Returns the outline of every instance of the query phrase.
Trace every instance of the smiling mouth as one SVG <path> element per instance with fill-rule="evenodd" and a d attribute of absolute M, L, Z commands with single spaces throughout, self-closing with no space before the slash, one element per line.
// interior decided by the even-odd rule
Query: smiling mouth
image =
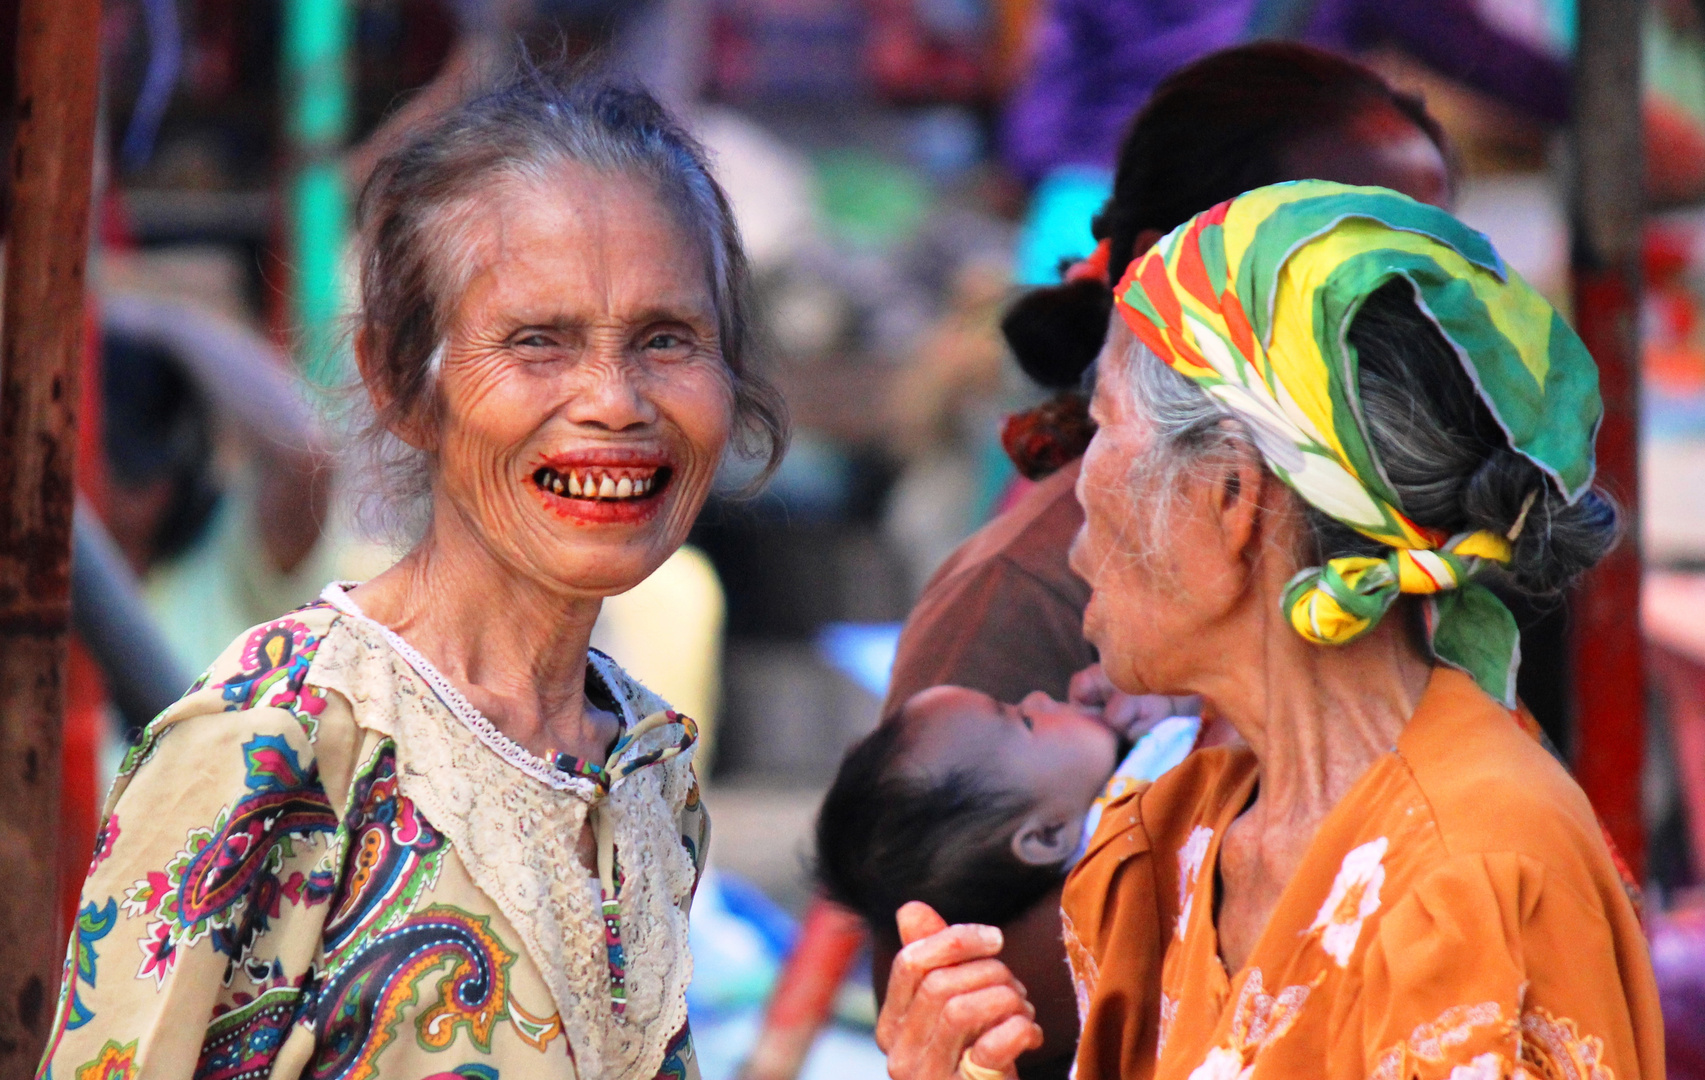
<path fill-rule="evenodd" d="M 667 486 L 672 474 L 668 467 L 626 467 L 592 466 L 562 470 L 542 465 L 532 476 L 533 483 L 542 491 L 562 498 L 596 502 L 636 502 L 659 496 Z"/>

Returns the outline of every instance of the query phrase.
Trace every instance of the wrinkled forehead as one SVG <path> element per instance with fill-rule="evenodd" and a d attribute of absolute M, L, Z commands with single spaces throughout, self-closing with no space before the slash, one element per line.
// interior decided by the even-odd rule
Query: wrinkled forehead
<path fill-rule="evenodd" d="M 711 239 L 692 223 L 691 216 L 665 184 L 641 169 L 604 169 L 568 160 L 543 164 L 509 163 L 492 173 L 472 190 L 444 203 L 431 217 L 424 232 L 434 293 L 447 310 L 452 309 L 474 279 L 504 258 L 507 248 L 544 228 L 560 235 L 565 244 L 583 243 L 589 238 L 581 227 L 597 206 L 614 204 L 629 222 L 653 227 L 658 257 L 697 260 L 703 268 L 711 297 L 716 295 Z"/>

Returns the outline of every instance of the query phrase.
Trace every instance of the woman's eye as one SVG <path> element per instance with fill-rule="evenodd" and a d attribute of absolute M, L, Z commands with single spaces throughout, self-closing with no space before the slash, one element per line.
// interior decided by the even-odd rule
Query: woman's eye
<path fill-rule="evenodd" d="M 658 333 L 651 336 L 646 342 L 645 347 L 649 349 L 664 350 L 677 348 L 684 344 L 683 339 L 678 335 L 671 333 Z"/>
<path fill-rule="evenodd" d="M 555 343 L 544 334 L 526 334 L 514 342 L 518 347 L 539 348 L 551 347 Z"/>

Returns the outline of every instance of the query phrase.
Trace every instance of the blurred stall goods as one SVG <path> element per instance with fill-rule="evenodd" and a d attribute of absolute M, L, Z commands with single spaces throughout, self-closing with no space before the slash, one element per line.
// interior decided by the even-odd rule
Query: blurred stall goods
<path fill-rule="evenodd" d="M 719 96 L 736 101 L 764 98 L 832 100 L 856 94 L 863 88 L 865 77 L 865 42 L 869 16 L 862 6 L 826 0 L 732 0 L 718 10 L 712 80 Z"/>
<path fill-rule="evenodd" d="M 721 780 L 705 789 L 706 805 L 715 822 L 712 862 L 694 897 L 689 933 L 695 975 L 686 995 L 703 1080 L 734 1080 L 754 1050 L 778 976 L 801 938 L 797 914 L 805 910 L 811 894 L 808 837 L 821 793 L 814 787 L 777 788 L 773 782 L 755 787 Z M 852 958 L 853 977 L 825 990 L 832 996 L 832 1021 L 816 1038 L 798 1075 L 806 1080 L 881 1080 L 887 1066 L 872 1037 L 876 1006 L 870 989 L 868 953 Z"/>
<path fill-rule="evenodd" d="M 917 345 L 914 358 L 894 384 L 887 427 L 906 464 L 891 497 L 884 528 L 907 557 L 914 596 L 946 557 L 989 516 L 1015 474 L 999 443 L 1000 422 L 1011 409 L 1017 381 L 998 325 L 1009 293 L 1006 267 L 992 264 L 967 264 L 955 275 L 944 311 Z"/>
<path fill-rule="evenodd" d="M 879 697 L 886 694 L 892 673 L 902 625 L 896 622 L 878 623 L 860 623 L 840 622 L 826 625 L 818 636 L 818 647 L 830 663 L 872 694 Z"/>
<path fill-rule="evenodd" d="M 628 592 L 605 599 L 592 633 L 591 646 L 619 659 L 624 669 L 678 710 L 696 719 L 699 734 L 697 772 L 705 780 L 715 755 L 716 736 L 722 701 L 722 660 L 726 602 L 721 583 L 709 558 L 691 545 L 684 545 L 645 580 Z"/>
<path fill-rule="evenodd" d="M 1654 856 L 1662 853 L 1667 839 L 1678 852 L 1669 860 L 1682 865 L 1652 868 L 1684 884 L 1667 898 L 1666 910 L 1647 909 L 1653 965 L 1664 1007 L 1667 1069 L 1675 1080 L 1705 1080 L 1705 908 L 1705 893 L 1699 888 L 1699 857 L 1705 850 L 1705 618 L 1705 574 L 1647 572 L 1642 595 L 1642 618 L 1655 690 L 1663 704 L 1663 726 L 1648 763 L 1647 792 L 1648 818 L 1654 817 L 1654 795 L 1673 785 L 1678 806 L 1671 817 L 1682 825 L 1681 836 L 1666 837 L 1661 808 L 1654 823 Z"/>
<path fill-rule="evenodd" d="M 1643 303 L 1642 530 L 1646 559 L 1654 565 L 1693 566 L 1705 561 L 1705 330 L 1700 317 L 1705 275 L 1705 212 L 1690 209 L 1656 216 L 1648 227 L 1645 250 L 1646 290 Z"/>
<path fill-rule="evenodd" d="M 819 899 L 812 902 L 768 997 L 762 1027 L 741 1068 L 741 1080 L 793 1080 L 800 1075 L 826 1021 L 835 1009 L 849 970 L 862 958 L 868 966 L 861 920 L 851 912 Z"/>
<path fill-rule="evenodd" d="M 185 669 L 202 670 L 243 628 L 311 600 L 331 575 L 330 546 L 320 541 L 331 499 L 330 460 L 315 419 L 277 351 L 249 328 L 184 303 L 113 293 L 104 296 L 105 455 L 112 478 L 106 511 L 108 527 L 138 576 L 167 643 Z"/>
<path fill-rule="evenodd" d="M 1705 1080 L 1705 897 L 1690 894 L 1680 905 L 1668 911 L 1651 913 L 1648 918 L 1652 963 L 1663 1007 L 1666 1073 L 1670 1080 Z"/>
<path fill-rule="evenodd" d="M 1033 195 L 1020 236 L 1015 257 L 1015 280 L 1022 286 L 1052 285 L 1060 281 L 1062 265 L 1086 257 L 1096 246 L 1089 224 L 1111 193 L 1113 174 L 1110 168 L 1081 164 L 1054 169 L 1040 181 Z"/>
<path fill-rule="evenodd" d="M 1239 0 L 1182 5 L 1146 0 L 1054 0 L 1043 8 L 1031 68 L 1005 118 L 1005 155 L 1012 168 L 1034 183 L 1063 165 L 1109 168 L 1126 123 L 1162 78 L 1190 61 L 1255 36 L 1286 36 L 1353 54 L 1380 44 L 1395 43 L 1444 74 L 1462 80 L 1552 124 L 1568 118 L 1569 76 L 1564 61 L 1488 20 L 1474 0 L 1330 0 L 1306 6 Z M 1306 12 L 1296 25 L 1263 27 L 1262 20 L 1287 7 Z"/>

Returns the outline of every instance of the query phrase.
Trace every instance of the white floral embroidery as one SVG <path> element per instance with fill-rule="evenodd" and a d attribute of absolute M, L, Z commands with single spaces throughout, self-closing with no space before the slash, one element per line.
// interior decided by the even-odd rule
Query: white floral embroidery
<path fill-rule="evenodd" d="M 1388 847 L 1388 839 L 1381 837 L 1353 849 L 1346 855 L 1329 893 L 1310 929 L 1321 931 L 1321 946 L 1342 967 L 1347 967 L 1358 940 L 1363 921 L 1377 911 L 1380 905 L 1380 890 L 1386 877 L 1382 861 Z"/>
<path fill-rule="evenodd" d="M 1094 956 L 1082 942 L 1069 915 L 1061 912 L 1062 935 L 1075 994 L 1080 1031 L 1087 1022 L 1089 1009 L 1099 978 L 1098 964 Z"/>
<path fill-rule="evenodd" d="M 1496 1001 L 1488 1001 L 1472 1006 L 1455 1006 L 1446 1010 L 1431 1023 L 1419 1025 L 1410 1034 L 1409 1044 L 1413 1053 L 1429 1060 L 1442 1060 L 1449 1050 L 1468 1041 L 1475 1028 L 1498 1023 L 1504 1011 Z"/>
<path fill-rule="evenodd" d="M 1449 1075 L 1449 1080 L 1501 1080 L 1503 1062 L 1500 1055 L 1488 1052 L 1475 1057 L 1469 1064 L 1455 1066 Z"/>
<path fill-rule="evenodd" d="M 1177 999 L 1172 998 L 1163 991 L 1160 1000 L 1160 1014 L 1157 1040 L 1156 1057 L 1157 1063 L 1162 1055 L 1178 1010 L 1178 1003 Z"/>
<path fill-rule="evenodd" d="M 1253 1065 L 1245 1065 L 1241 1054 L 1233 1050 L 1217 1047 L 1209 1051 L 1204 1061 L 1190 1073 L 1189 1080 L 1245 1080 L 1253 1071 Z"/>
<path fill-rule="evenodd" d="M 1597 1036 L 1581 1034 L 1573 1020 L 1555 1016 L 1541 1006 L 1524 1009 L 1512 1019 L 1498 1003 L 1489 1001 L 1473 1006 L 1453 1006 L 1433 1021 L 1416 1026 L 1407 1040 L 1396 1043 L 1381 1054 L 1369 1080 L 1392 1080 L 1419 1075 L 1436 1075 L 1455 1049 L 1475 1038 L 1503 1047 L 1505 1052 L 1485 1051 L 1449 1071 L 1449 1080 L 1616 1080 L 1605 1060 L 1603 1041 Z"/>
<path fill-rule="evenodd" d="M 1197 826 L 1192 831 L 1178 854 L 1180 872 L 1179 883 L 1179 902 L 1180 906 L 1177 924 L 1177 932 L 1180 939 L 1186 935 L 1192 908 L 1196 886 L 1213 834 L 1212 830 L 1203 826 Z"/>
<path fill-rule="evenodd" d="M 1522 1039 L 1520 1057 L 1528 1072 L 1538 1076 L 1563 1080 L 1614 1080 L 1613 1071 L 1605 1064 L 1603 1040 L 1597 1036 L 1580 1034 L 1573 1020 L 1555 1016 L 1545 1009 L 1537 1006 L 1522 1013 L 1520 1023 Z"/>
<path fill-rule="evenodd" d="M 1233 1010 L 1231 1029 L 1226 1042 L 1210 1051 L 1202 1063 L 1192 1071 L 1188 1080 L 1245 1080 L 1252 1073 L 1255 1060 L 1264 1049 L 1288 1033 L 1300 1017 L 1303 1006 L 1320 977 L 1311 985 L 1296 984 L 1284 987 L 1275 995 L 1265 993 L 1263 973 L 1255 967 L 1249 973 L 1239 991 Z"/>

